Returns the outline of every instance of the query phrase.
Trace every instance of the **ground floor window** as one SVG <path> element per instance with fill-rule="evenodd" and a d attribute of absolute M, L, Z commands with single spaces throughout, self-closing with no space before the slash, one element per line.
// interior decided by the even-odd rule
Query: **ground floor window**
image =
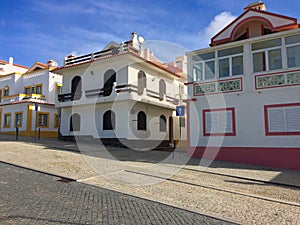
<path fill-rule="evenodd" d="M 38 126 L 41 127 L 48 127 L 49 125 L 49 113 L 39 112 L 38 115 Z"/>
<path fill-rule="evenodd" d="M 3 124 L 4 128 L 9 128 L 11 125 L 11 113 L 5 113 L 4 116 L 4 126 Z"/>
<path fill-rule="evenodd" d="M 113 111 L 109 110 L 105 112 L 103 116 L 103 130 L 114 130 L 115 128 L 115 113 Z"/>
<path fill-rule="evenodd" d="M 55 114 L 54 128 L 56 128 L 60 127 L 60 118 L 59 114 Z"/>
<path fill-rule="evenodd" d="M 15 127 L 22 127 L 22 121 L 23 113 L 21 112 L 16 112 L 15 115 Z"/>
<path fill-rule="evenodd" d="M 264 109 L 265 111 L 265 126 L 266 134 L 267 136 L 278 135 L 300 135 L 300 103 L 296 103 L 294 104 L 290 104 L 270 105 L 266 105 Z"/>
<path fill-rule="evenodd" d="M 81 118 L 79 114 L 76 113 L 74 114 L 70 117 L 70 129 L 71 133 L 73 131 L 80 131 L 80 128 Z"/>
<path fill-rule="evenodd" d="M 160 126 L 160 131 L 162 132 L 166 132 L 166 117 L 163 115 L 161 115 L 160 118 L 160 124 L 159 122 Z"/>
<path fill-rule="evenodd" d="M 222 108 L 220 109 L 207 109 L 203 110 L 203 135 L 206 136 L 236 136 L 235 119 L 235 109 L 233 108 Z"/>
<path fill-rule="evenodd" d="M 147 128 L 147 118 L 146 114 L 142 111 L 141 110 L 138 114 L 137 123 L 137 130 L 146 130 Z"/>

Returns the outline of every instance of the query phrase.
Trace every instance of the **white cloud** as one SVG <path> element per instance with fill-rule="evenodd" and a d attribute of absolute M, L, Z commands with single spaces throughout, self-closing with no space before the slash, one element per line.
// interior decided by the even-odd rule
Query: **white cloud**
<path fill-rule="evenodd" d="M 206 28 L 200 32 L 201 36 L 202 42 L 205 46 L 208 46 L 212 37 L 214 36 L 229 24 L 235 19 L 237 18 L 234 16 L 229 12 L 222 12 L 214 17 L 214 18 Z"/>

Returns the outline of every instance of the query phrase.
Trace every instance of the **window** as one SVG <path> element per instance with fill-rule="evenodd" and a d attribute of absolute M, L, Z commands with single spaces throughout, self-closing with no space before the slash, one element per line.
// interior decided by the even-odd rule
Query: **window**
<path fill-rule="evenodd" d="M 38 115 L 38 127 L 48 127 L 49 125 L 49 113 L 47 113 L 39 112 Z"/>
<path fill-rule="evenodd" d="M 114 82 L 116 82 L 116 72 L 112 69 L 110 69 L 106 71 L 104 75 L 104 85 L 103 90 L 104 88 L 104 92 L 103 96 L 110 96 L 112 92 L 113 88 Z"/>
<path fill-rule="evenodd" d="M 281 40 L 280 38 L 272 40 L 255 43 L 252 44 L 253 62 L 253 72 L 257 72 L 270 71 L 283 68 L 282 67 L 281 46 Z"/>
<path fill-rule="evenodd" d="M 81 118 L 79 114 L 76 113 L 74 114 L 70 117 L 70 129 L 71 133 L 73 131 L 80 131 L 80 128 Z"/>
<path fill-rule="evenodd" d="M 16 112 L 15 115 L 15 127 L 22 127 L 22 121 L 23 113 L 21 112 Z"/>
<path fill-rule="evenodd" d="M 161 101 L 163 100 L 165 95 L 166 95 L 166 84 L 164 80 L 162 78 L 159 82 L 159 100 Z"/>
<path fill-rule="evenodd" d="M 194 56 L 193 57 L 193 75 L 194 81 L 198 81 L 210 79 L 214 79 L 215 77 L 215 52 L 208 52 L 210 53 L 205 53 Z"/>
<path fill-rule="evenodd" d="M 4 116 L 4 128 L 9 128 L 11 125 L 11 113 L 5 113 Z"/>
<path fill-rule="evenodd" d="M 36 94 L 40 94 L 41 96 L 42 92 L 42 86 L 40 83 L 39 85 L 35 85 L 35 92 Z M 34 93 L 34 92 L 33 91 L 33 93 Z"/>
<path fill-rule="evenodd" d="M 81 77 L 77 76 L 76 76 L 72 79 L 71 86 L 71 101 L 75 100 L 79 100 L 81 98 L 82 92 L 82 84 Z"/>
<path fill-rule="evenodd" d="M 59 114 L 55 114 L 54 120 L 55 118 L 54 124 L 54 128 L 59 128 L 60 126 L 60 115 Z"/>
<path fill-rule="evenodd" d="M 31 94 L 31 86 L 29 87 L 25 87 L 24 89 L 24 93 L 27 95 Z"/>
<path fill-rule="evenodd" d="M 285 38 L 285 42 L 287 46 L 287 58 L 288 68 L 299 67 L 300 67 L 300 35 L 294 35 Z"/>
<path fill-rule="evenodd" d="M 9 87 L 7 86 L 5 86 L 3 90 L 3 96 L 9 96 Z"/>
<path fill-rule="evenodd" d="M 60 84 L 56 84 L 56 93 L 61 94 L 62 92 L 62 85 Z"/>
<path fill-rule="evenodd" d="M 115 113 L 113 111 L 109 110 L 105 112 L 103 116 L 103 130 L 114 130 L 115 128 Z"/>
<path fill-rule="evenodd" d="M 300 104 L 289 104 L 285 105 L 277 105 L 265 106 L 266 135 L 300 135 Z"/>
<path fill-rule="evenodd" d="M 166 132 L 166 117 L 163 115 L 161 115 L 160 118 L 160 124 L 159 122 L 160 127 L 159 125 L 160 129 L 158 129 L 162 132 Z"/>
<path fill-rule="evenodd" d="M 146 114 L 142 111 L 141 110 L 138 114 L 137 123 L 137 130 L 146 130 L 147 128 L 147 121 Z"/>
<path fill-rule="evenodd" d="M 233 108 L 228 108 L 226 109 L 211 109 L 203 110 L 203 132 L 204 136 L 236 136 L 235 119 L 235 109 Z"/>
<path fill-rule="evenodd" d="M 146 87 L 146 76 L 144 72 L 145 71 L 139 71 L 138 74 L 138 95 L 142 95 L 144 91 L 144 90 Z"/>

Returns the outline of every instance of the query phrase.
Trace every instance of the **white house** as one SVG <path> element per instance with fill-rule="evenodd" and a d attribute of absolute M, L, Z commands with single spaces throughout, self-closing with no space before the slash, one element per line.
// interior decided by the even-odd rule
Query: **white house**
<path fill-rule="evenodd" d="M 205 158 L 295 169 L 300 169 L 300 60 L 300 31 L 297 19 L 265 11 L 265 4 L 260 1 L 246 7 L 241 15 L 211 39 L 211 47 L 193 51 L 187 53 L 188 61 L 188 92 L 189 98 L 187 102 L 188 114 L 188 150 L 191 155 Z"/>
<path fill-rule="evenodd" d="M 24 136 L 37 136 L 39 131 L 40 137 L 57 137 L 60 122 L 59 113 L 54 104 L 56 94 L 61 91 L 62 77 L 63 76 L 50 72 L 56 65 L 54 61 L 50 60 L 47 65 L 42 63 L 36 62 L 33 66 L 22 73 L 18 72 L 19 71 L 0 76 L 0 133 L 5 134 L 15 134 L 18 128 L 18 134 Z"/>
<path fill-rule="evenodd" d="M 178 118 L 175 113 L 176 106 L 183 104 L 181 100 L 185 97 L 184 76 L 181 69 L 168 64 L 164 65 L 147 49 L 143 49 L 138 41 L 138 35 L 134 32 L 130 41 L 118 44 L 112 42 L 102 51 L 76 57 L 72 55 L 65 58 L 65 65 L 55 70 L 55 72 L 63 75 L 63 89 L 55 105 L 61 108 L 61 125 L 60 132 L 63 139 L 88 136 L 96 139 L 100 139 L 104 144 L 137 148 L 141 147 L 152 148 L 159 146 L 169 147 L 175 141 L 186 140 L 184 117 Z M 181 120 L 181 128 L 178 127 Z"/>

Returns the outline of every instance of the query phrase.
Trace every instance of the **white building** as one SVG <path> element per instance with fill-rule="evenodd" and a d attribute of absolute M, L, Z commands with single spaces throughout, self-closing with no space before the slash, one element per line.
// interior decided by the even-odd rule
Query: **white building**
<path fill-rule="evenodd" d="M 189 132 L 188 141 L 188 149 L 190 154 L 196 157 L 201 157 L 213 159 L 288 168 L 300 169 L 300 67 L 300 31 L 297 19 L 265 11 L 266 7 L 261 1 L 248 6 L 241 15 L 211 39 L 211 47 L 194 51 L 187 53 L 188 61 L 188 74 L 192 75 L 188 78 L 188 90 L 189 98 L 187 105 L 189 118 L 187 123 Z"/>
<path fill-rule="evenodd" d="M 154 148 L 158 146 L 168 146 L 175 141 L 186 139 L 185 127 L 179 128 L 179 121 L 185 126 L 183 116 L 180 121 L 175 114 L 175 107 L 182 103 L 181 99 L 185 98 L 184 76 L 180 68 L 174 67 L 170 64 L 164 65 L 147 49 L 142 49 L 139 45 L 137 33 L 133 33 L 130 41 L 120 44 L 110 43 L 104 50 L 90 54 L 76 57 L 71 55 L 65 59 L 65 66 L 55 69 L 55 72 L 63 75 L 63 85 L 62 94 L 58 96 L 56 106 L 61 108 L 61 127 L 60 131 L 63 139 L 88 136 L 100 140 L 105 144 L 132 147 L 145 147 Z"/>
<path fill-rule="evenodd" d="M 60 120 L 58 112 L 54 105 L 56 93 L 57 93 L 61 90 L 62 76 L 51 72 L 51 71 L 55 66 L 55 61 L 50 60 L 47 65 L 42 63 L 36 62 L 31 68 L 21 72 L 18 70 L 8 74 L 0 76 L 0 133 L 5 134 L 14 134 L 18 128 L 19 135 L 26 136 L 34 136 L 40 134 L 41 137 L 57 137 Z M 17 67 L 24 68 L 21 65 Z M 34 110 L 38 108 L 38 112 Z"/>

